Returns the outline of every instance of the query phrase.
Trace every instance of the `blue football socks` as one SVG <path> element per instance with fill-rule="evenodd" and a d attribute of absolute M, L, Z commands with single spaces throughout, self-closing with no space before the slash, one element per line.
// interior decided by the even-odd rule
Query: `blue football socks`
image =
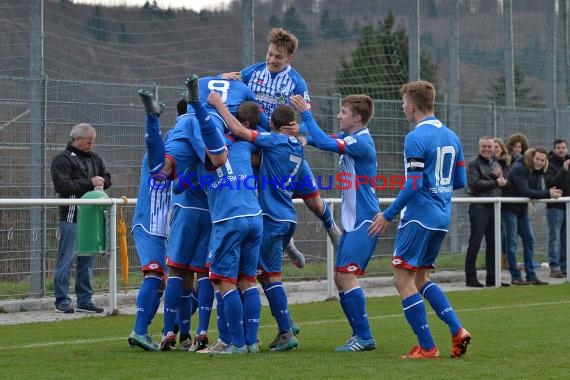
<path fill-rule="evenodd" d="M 265 288 L 265 292 L 272 314 L 276 320 L 279 330 L 281 333 L 289 331 L 291 328 L 291 320 L 289 314 L 287 299 L 285 290 L 283 286 L 282 282 L 271 282 Z"/>
<path fill-rule="evenodd" d="M 180 336 L 189 336 L 190 334 L 191 315 L 192 305 L 193 301 L 192 296 L 194 289 L 190 288 L 191 289 L 183 289 L 178 310 L 178 314 L 179 332 Z"/>
<path fill-rule="evenodd" d="M 162 283 L 162 279 L 152 276 L 146 276 L 143 280 L 137 296 L 136 304 L 137 306 L 134 330 L 136 334 L 141 335 L 147 334 L 149 325 L 156 311 L 155 306 L 160 300 L 159 295 L 159 289 Z"/>
<path fill-rule="evenodd" d="M 449 326 L 451 334 L 455 336 L 461 327 L 461 324 L 454 310 L 442 289 L 436 284 L 429 280 L 420 290 L 420 292 L 428 301 L 438 317 Z"/>
<path fill-rule="evenodd" d="M 243 300 L 244 326 L 243 324 L 245 344 L 251 346 L 257 342 L 261 311 L 261 299 L 257 287 L 254 286 L 242 291 Z"/>
<path fill-rule="evenodd" d="M 356 331 L 356 336 L 363 339 L 371 339 L 372 337 L 370 329 L 369 322 L 366 310 L 366 303 L 363 291 L 361 287 L 356 287 L 344 292 L 344 298 L 347 310 L 353 321 L 352 329 Z"/>
<path fill-rule="evenodd" d="M 213 303 L 214 297 L 214 289 L 211 282 L 207 277 L 203 277 L 198 280 L 198 324 L 196 332 L 198 334 L 202 332 L 207 332 L 209 327 L 209 322 L 212 310 Z"/>
<path fill-rule="evenodd" d="M 219 334 L 219 339 L 225 343 L 230 344 L 232 340 L 228 324 L 226 320 L 225 313 L 225 307 L 223 298 L 220 291 L 216 291 L 215 294 L 217 302 L 217 307 L 216 305 L 217 313 L 217 326 Z"/>
<path fill-rule="evenodd" d="M 145 139 L 147 150 L 147 154 L 149 170 L 152 174 L 159 172 L 164 167 L 165 148 L 165 144 L 161 134 L 158 117 L 155 115 L 147 115 L 147 119 Z"/>
<path fill-rule="evenodd" d="M 427 320 L 426 309 L 422 298 L 418 292 L 401 301 L 402 303 L 404 314 L 408 322 L 418 339 L 419 344 L 423 349 L 428 350 L 432 349 L 435 345 Z"/>
<path fill-rule="evenodd" d="M 322 200 L 324 209 L 322 214 L 318 215 L 319 214 L 315 214 L 322 222 L 324 227 L 328 230 L 332 227 L 333 223 L 333 218 L 328 205 L 327 202 L 323 201 Z"/>
<path fill-rule="evenodd" d="M 231 343 L 236 347 L 243 347 L 245 344 L 245 340 L 243 323 L 244 319 L 244 311 L 242 303 L 238 289 L 233 289 L 223 294 L 224 313 L 231 336 Z"/>
<path fill-rule="evenodd" d="M 200 127 L 200 131 L 205 145 L 209 152 L 215 155 L 223 153 L 225 150 L 225 142 L 223 136 L 222 131 L 218 130 L 210 114 L 201 103 L 192 103 L 192 107 L 194 108 Z"/>
<path fill-rule="evenodd" d="M 182 297 L 183 291 L 183 279 L 180 277 L 168 277 L 167 284 L 165 292 L 164 307 L 164 327 L 163 332 L 166 333 L 173 331 L 175 325 L 178 319 L 178 312 Z"/>
<path fill-rule="evenodd" d="M 355 329 L 353 320 L 349 313 L 346 303 L 344 291 L 339 291 L 338 296 L 339 294 L 339 302 L 341 306 L 341 308 L 350 326 L 352 331 L 352 336 L 356 336 L 356 329 Z"/>

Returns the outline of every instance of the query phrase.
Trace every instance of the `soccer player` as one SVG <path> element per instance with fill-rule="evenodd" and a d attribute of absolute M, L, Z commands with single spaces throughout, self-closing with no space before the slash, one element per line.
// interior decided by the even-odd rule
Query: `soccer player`
<path fill-rule="evenodd" d="M 405 83 L 401 89 L 403 100 L 402 108 L 408 121 L 415 124 L 415 129 L 406 136 L 404 146 L 406 181 L 393 204 L 382 213 L 377 214 L 369 231 L 373 237 L 385 230 L 396 214 L 401 212 L 394 248 L 392 264 L 394 268 L 394 283 L 401 297 L 404 314 L 418 340 L 418 344 L 400 358 L 420 359 L 425 358 L 439 358 L 440 354 L 430 331 L 427 319 L 426 310 L 422 297 L 427 299 L 437 316 L 449 326 L 452 337 L 452 348 L 451 357 L 460 357 L 465 353 L 472 336 L 462 325 L 442 289 L 429 278 L 450 222 L 451 212 L 451 199 L 453 190 L 465 187 L 467 183 L 462 145 L 457 135 L 434 116 L 435 89 L 431 83 L 424 81 Z"/>
<path fill-rule="evenodd" d="M 164 165 L 164 143 L 160 130 L 158 118 L 163 111 L 164 106 L 157 103 L 149 92 L 140 89 L 139 94 L 145 108 L 147 119 L 145 140 L 147 147 L 147 152 L 142 161 L 139 190 L 131 230 L 144 277 L 138 293 L 136 302 L 137 308 L 134 328 L 127 339 L 131 346 L 138 346 L 147 351 L 158 351 L 158 344 L 154 342 L 148 334 L 148 328 L 159 306 L 163 290 L 163 278 L 165 274 L 168 215 L 171 202 L 169 182 L 165 182 L 160 172 Z"/>
<path fill-rule="evenodd" d="M 255 188 L 247 184 L 247 179 L 253 179 L 253 172 L 251 164 L 251 155 L 257 148 L 248 142 L 228 139 L 223 146 L 226 151 L 226 160 L 213 171 L 205 165 L 199 166 L 200 183 L 207 193 L 211 219 L 213 224 L 207 261 L 210 272 L 209 277 L 219 290 L 218 308 L 225 318 L 229 333 L 229 339 L 221 341 L 228 346 L 217 345 L 198 352 L 213 354 L 240 354 L 250 352 L 260 352 L 257 341 L 261 308 L 261 300 L 256 285 L 256 274 L 263 224 L 260 208 Z M 233 101 L 238 98 L 240 103 L 252 97 L 251 90 L 241 82 L 216 78 L 204 82 L 195 75 L 187 81 L 189 104 L 194 108 L 205 145 L 211 150 L 211 145 L 221 139 L 222 134 L 219 128 L 211 126 L 221 119 L 215 111 L 210 111 L 201 101 L 200 92 L 214 90 L 219 93 L 225 104 L 230 108 Z M 217 135 L 208 133 L 214 129 Z"/>
<path fill-rule="evenodd" d="M 176 344 L 175 330 L 177 318 L 180 326 L 179 349 L 195 351 L 206 348 L 208 341 L 207 334 L 214 295 L 213 287 L 207 279 L 208 270 L 205 265 L 211 229 L 210 213 L 205 192 L 199 186 L 185 192 L 174 186 L 173 193 L 171 219 L 166 262 L 169 272 L 165 293 L 163 337 L 159 348 L 164 351 L 170 351 Z M 195 117 L 185 112 L 178 117 L 175 125 L 167 139 L 165 149 L 168 165 L 163 170 L 163 175 L 170 176 L 192 170 L 206 160 L 205 149 Z M 190 319 L 193 306 L 195 293 L 197 294 L 198 325 L 197 334 L 193 342 L 190 335 Z M 193 284 L 196 276 L 198 287 L 196 292 Z"/>
<path fill-rule="evenodd" d="M 312 139 L 311 143 L 319 149 L 340 154 L 340 170 L 345 180 L 351 183 L 342 192 L 341 217 L 344 231 L 337 249 L 334 280 L 338 290 L 341 307 L 352 330 L 352 335 L 344 344 L 334 350 L 338 352 L 370 351 L 376 349 L 376 343 L 371 333 L 367 315 L 365 295 L 359 284 L 357 276 L 364 274 L 377 242 L 377 236 L 369 236 L 367 231 L 375 215 L 380 211 L 379 204 L 370 180 L 376 175 L 377 166 L 376 149 L 367 125 L 374 112 L 373 101 L 368 95 L 353 95 L 345 97 L 341 103 L 341 109 L 337 117 L 342 132 L 338 138 L 332 138 L 324 133 L 316 123 L 303 97 L 295 95 L 290 98 L 291 103 L 299 111 Z M 361 181 L 362 177 L 369 181 Z"/>
<path fill-rule="evenodd" d="M 290 64 L 298 47 L 298 40 L 295 35 L 281 28 L 273 28 L 268 35 L 268 48 L 265 62 L 260 62 L 236 72 L 223 74 L 225 77 L 241 80 L 254 92 L 256 100 L 261 106 L 266 116 L 270 118 L 275 108 L 280 104 L 289 104 L 291 95 L 301 95 L 306 101 L 310 109 L 310 98 L 308 88 L 304 79 Z M 294 196 L 302 199 L 306 205 L 322 222 L 334 247 L 337 247 L 340 239 L 341 233 L 332 216 L 328 204 L 322 200 L 311 170 L 305 159 L 299 170 L 300 172 L 299 178 L 303 185 L 296 190 Z M 294 265 L 298 267 L 303 267 L 305 261 L 303 256 L 295 247 L 292 238 L 291 243 L 287 246 L 286 251 Z"/>
<path fill-rule="evenodd" d="M 302 144 L 294 137 L 281 133 L 280 128 L 295 121 L 295 110 L 287 105 L 279 105 L 270 117 L 271 132 L 259 132 L 252 129 L 257 126 L 259 115 L 259 105 L 255 102 L 245 102 L 241 104 L 235 118 L 225 107 L 221 98 L 215 91 L 208 96 L 208 103 L 214 105 L 227 124 L 233 135 L 243 140 L 248 141 L 261 148 L 263 153 L 258 182 L 259 201 L 263 214 L 263 235 L 260 254 L 258 279 L 262 285 L 272 313 L 277 322 L 279 331 L 276 338 L 268 347 L 274 351 L 286 351 L 298 347 L 298 341 L 293 332 L 288 306 L 286 293 L 281 279 L 283 249 L 288 243 L 296 228 L 296 213 L 292 200 L 293 191 L 298 175 L 299 168 L 304 159 Z"/>
<path fill-rule="evenodd" d="M 220 171 L 219 167 L 227 163 L 227 148 L 222 136 L 226 128 L 221 117 L 216 113 L 215 109 L 199 102 L 199 93 L 187 96 L 190 105 L 188 114 L 179 120 L 170 136 L 166 146 L 166 155 L 172 163 L 164 168 L 163 173 L 168 176 L 172 173 L 184 173 L 174 188 L 174 204 L 169 241 L 167 265 L 170 269 L 165 295 L 163 337 L 160 346 L 161 350 L 169 351 L 175 344 L 176 338 L 174 331 L 177 316 L 183 308 L 188 308 L 187 298 L 191 296 L 195 273 L 198 277 L 198 309 L 199 321 L 196 336 L 193 343 L 189 346 L 189 320 L 182 318 L 180 329 L 180 348 L 198 351 L 205 349 L 208 343 L 207 332 L 214 294 L 214 290 L 210 281 L 205 277 L 208 272 L 206 267 L 207 255 L 211 231 L 211 217 L 207 197 L 196 174 L 200 167 L 207 165 L 209 170 Z M 189 80 L 207 96 L 208 92 L 214 90 L 220 92 L 226 101 L 226 105 L 235 111 L 243 100 L 253 100 L 254 96 L 248 88 L 241 83 L 216 77 L 201 78 L 199 88 L 197 76 Z M 231 340 L 223 309 L 222 293 L 217 291 L 215 295 L 218 301 L 218 315 L 220 338 L 213 346 L 217 350 L 225 349 L 228 345 L 223 342 Z M 187 316 L 191 313 L 185 312 Z"/>

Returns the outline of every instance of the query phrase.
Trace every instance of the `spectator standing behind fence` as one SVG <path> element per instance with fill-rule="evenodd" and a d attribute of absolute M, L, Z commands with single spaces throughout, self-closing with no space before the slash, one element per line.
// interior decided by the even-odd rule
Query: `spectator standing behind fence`
<path fill-rule="evenodd" d="M 55 156 L 51 164 L 51 172 L 54 188 L 61 198 L 81 198 L 84 194 L 97 188 L 106 189 L 111 186 L 111 177 L 102 160 L 92 149 L 96 136 L 96 131 L 92 126 L 86 123 L 80 123 L 73 127 L 70 134 L 71 140 L 67 145 L 66 149 Z M 55 305 L 56 311 L 66 313 L 73 313 L 74 309 L 68 294 L 70 274 L 74 256 L 76 235 L 77 207 L 73 206 L 60 206 L 58 255 L 56 263 L 56 271 L 54 281 Z M 102 313 L 104 309 L 94 304 L 92 300 L 93 290 L 91 284 L 92 271 L 94 256 L 78 256 L 76 270 L 75 289 L 78 311 L 97 313 Z"/>
<path fill-rule="evenodd" d="M 476 261 L 483 237 L 485 237 L 486 249 L 485 259 L 486 267 L 486 286 L 495 286 L 494 235 L 494 205 L 490 203 L 473 203 L 469 205 L 470 234 L 469 243 L 466 255 L 465 264 L 466 286 L 471 287 L 484 287 L 477 279 Z M 493 152 L 494 139 L 489 136 L 484 136 L 479 139 L 479 155 L 468 164 L 467 173 L 469 193 L 473 197 L 496 197 L 501 195 L 501 189 L 506 186 L 507 182 L 501 166 L 494 157 Z"/>
<path fill-rule="evenodd" d="M 546 212 L 549 230 L 549 239 L 548 252 L 550 271 L 550 277 L 555 278 L 565 278 L 567 268 L 566 264 L 567 254 L 566 227 L 566 203 L 548 203 Z M 549 166 L 546 174 L 548 187 L 553 186 L 559 188 L 562 192 L 562 196 L 568 196 L 570 192 L 570 177 L 568 173 L 570 162 L 570 155 L 568 155 L 567 142 L 562 139 L 556 139 L 553 144 L 553 149 L 549 154 Z"/>
<path fill-rule="evenodd" d="M 520 133 L 514 133 L 507 138 L 506 144 L 507 152 L 511 157 L 511 164 L 514 164 L 517 159 L 523 155 L 527 151 L 529 147 L 529 143 L 527 138 L 524 134 Z"/>
<path fill-rule="evenodd" d="M 546 285 L 549 284 L 538 279 L 534 269 L 534 236 L 528 213 L 528 203 L 503 203 L 502 208 L 502 217 L 505 227 L 508 260 L 511 277 L 511 285 Z M 507 177 L 508 183 L 503 192 L 503 196 L 512 197 L 528 197 L 532 199 L 558 198 L 563 194 L 561 190 L 554 187 L 546 189 L 545 174 L 548 167 L 547 150 L 541 146 L 527 150 L 525 154 L 515 162 Z M 520 235 L 523 245 L 524 267 L 526 274 L 526 281 L 522 279 L 520 270 L 517 265 L 516 255 L 517 239 L 517 234 Z"/>
<path fill-rule="evenodd" d="M 503 172 L 503 176 L 506 178 L 510 169 L 512 165 L 512 157 L 508 153 L 505 143 L 499 138 L 493 138 L 493 154 L 495 159 L 500 166 Z"/>

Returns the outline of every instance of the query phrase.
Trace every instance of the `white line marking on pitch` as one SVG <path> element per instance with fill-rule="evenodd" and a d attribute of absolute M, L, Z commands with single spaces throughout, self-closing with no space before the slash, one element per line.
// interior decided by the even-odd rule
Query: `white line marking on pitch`
<path fill-rule="evenodd" d="M 41 343 L 35 343 L 19 345 L 0 346 L 0 350 L 5 350 L 38 348 L 67 345 L 80 345 L 92 343 L 127 340 L 127 335 L 119 337 L 109 337 L 93 339 L 83 339 L 64 341 L 57 341 Z M 519 308 L 540 307 L 554 305 L 569 304 L 570 300 L 566 301 L 558 301 L 527 304 L 523 304 L 503 306 L 492 306 L 477 308 L 470 308 L 457 310 L 457 312 L 462 313 L 477 312 L 493 310 L 512 309 Z M 334 320 L 324 320 L 307 322 L 303 322 L 303 326 L 317 325 L 334 323 L 345 322 L 345 319 L 336 319 Z M 396 314 L 369 317 L 369 320 L 375 320 L 402 317 L 401 313 Z M 261 325 L 260 328 L 275 328 L 275 325 Z M 427 314 L 434 314 L 432 311 Z M 212 332 L 216 332 L 216 330 L 211 330 Z"/>

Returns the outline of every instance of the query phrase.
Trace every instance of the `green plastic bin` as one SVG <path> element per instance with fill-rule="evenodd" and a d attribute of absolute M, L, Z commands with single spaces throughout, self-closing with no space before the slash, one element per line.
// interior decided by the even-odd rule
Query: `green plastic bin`
<path fill-rule="evenodd" d="M 76 255 L 98 255 L 106 252 L 105 211 L 107 207 L 102 205 L 79 205 L 78 209 L 76 235 Z M 80 199 L 109 199 L 108 195 L 104 192 L 99 190 L 94 190 L 83 195 Z"/>

